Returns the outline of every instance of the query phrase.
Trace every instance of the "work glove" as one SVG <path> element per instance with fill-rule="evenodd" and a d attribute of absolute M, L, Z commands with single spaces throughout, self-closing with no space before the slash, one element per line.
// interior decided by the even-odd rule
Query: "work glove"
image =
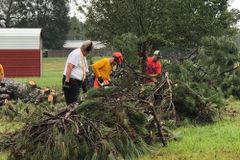
<path fill-rule="evenodd" d="M 70 87 L 70 83 L 65 81 L 62 87 L 63 89 L 63 90 L 71 88 Z"/>
<path fill-rule="evenodd" d="M 101 83 L 105 82 L 104 81 L 102 77 L 98 77 L 98 81 Z"/>

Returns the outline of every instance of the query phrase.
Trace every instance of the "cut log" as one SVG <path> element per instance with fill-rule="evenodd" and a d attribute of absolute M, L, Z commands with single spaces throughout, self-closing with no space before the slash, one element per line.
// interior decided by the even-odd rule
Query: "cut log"
<path fill-rule="evenodd" d="M 37 87 L 36 82 L 32 80 L 29 80 L 27 84 L 32 87 L 34 88 Z"/>
<path fill-rule="evenodd" d="M 15 100 L 19 99 L 26 103 L 29 102 L 34 104 L 38 104 L 45 101 L 45 102 L 56 103 L 58 94 L 55 90 L 52 90 L 48 88 L 43 88 L 37 87 L 37 85 L 35 81 L 29 81 L 26 83 L 21 83 L 10 79 L 6 79 L 6 78 L 0 83 L 4 84 L 0 87 L 0 100 L 4 100 L 6 99 L 11 100 Z M 58 99 L 61 100 L 61 98 Z M 2 105 L 4 104 L 3 102 Z"/>

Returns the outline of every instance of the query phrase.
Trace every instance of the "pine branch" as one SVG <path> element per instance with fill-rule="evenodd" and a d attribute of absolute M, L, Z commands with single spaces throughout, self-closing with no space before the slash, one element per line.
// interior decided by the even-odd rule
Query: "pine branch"
<path fill-rule="evenodd" d="M 239 67 L 240 69 L 240 65 L 239 65 L 235 67 L 234 67 L 231 69 L 221 72 L 219 75 L 220 76 L 224 75 L 226 73 L 232 72 L 238 69 Z"/>

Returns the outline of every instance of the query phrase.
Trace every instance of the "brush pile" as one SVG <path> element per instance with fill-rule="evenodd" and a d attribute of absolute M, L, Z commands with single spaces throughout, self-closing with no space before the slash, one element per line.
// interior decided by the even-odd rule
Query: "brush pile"
<path fill-rule="evenodd" d="M 2 140 L 1 145 L 2 148 L 8 148 L 11 152 L 9 159 L 35 159 L 33 160 L 63 159 L 133 159 L 142 155 L 150 151 L 150 145 L 155 142 L 160 141 L 164 147 L 167 145 L 167 141 L 175 137 L 167 125 L 170 122 L 175 122 L 175 108 L 172 102 L 172 94 L 171 81 L 167 78 L 164 79 L 155 86 L 151 86 L 141 84 L 137 76 L 128 72 L 121 73 L 125 81 L 119 79 L 112 84 L 114 85 L 108 88 L 95 90 L 91 89 L 87 92 L 87 97 L 81 104 L 75 104 L 59 109 L 58 104 L 55 104 L 55 110 L 48 111 L 44 110 L 31 113 L 30 117 L 27 121 L 25 126 L 21 130 Z M 126 78 L 128 83 L 126 85 Z"/>
<path fill-rule="evenodd" d="M 30 102 L 28 103 L 38 104 L 43 102 L 56 103 L 60 98 L 61 97 L 60 94 L 55 91 L 55 90 L 47 88 L 42 88 L 38 87 L 34 81 L 28 81 L 28 82 L 24 84 L 10 79 L 4 79 L 1 81 L 0 94 L 0 106 L 1 106 L 8 102 L 7 101 L 11 100 L 12 101 L 20 100 L 25 103 Z M 58 96 L 58 100 L 57 98 Z"/>

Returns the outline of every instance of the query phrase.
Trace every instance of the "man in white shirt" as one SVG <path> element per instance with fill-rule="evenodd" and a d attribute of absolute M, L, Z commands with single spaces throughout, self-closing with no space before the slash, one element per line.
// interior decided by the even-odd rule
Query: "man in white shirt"
<path fill-rule="evenodd" d="M 78 48 L 72 51 L 69 55 L 66 62 L 65 67 L 63 74 L 62 85 L 63 83 L 63 90 L 65 98 L 66 103 L 67 105 L 78 102 L 77 101 L 80 93 L 80 89 L 82 86 L 86 77 L 86 73 L 89 71 L 88 68 L 88 64 L 86 59 L 86 55 L 90 53 L 90 52 L 93 48 L 93 45 L 91 41 L 89 40 L 83 43 L 80 48 Z"/>

